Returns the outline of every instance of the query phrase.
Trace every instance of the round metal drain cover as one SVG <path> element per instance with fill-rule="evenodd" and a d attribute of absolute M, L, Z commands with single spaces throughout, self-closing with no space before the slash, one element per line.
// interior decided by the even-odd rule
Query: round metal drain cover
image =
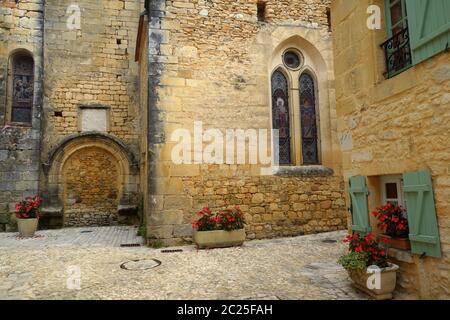
<path fill-rule="evenodd" d="M 154 259 L 144 259 L 140 260 L 134 260 L 123 263 L 120 267 L 123 269 L 128 270 L 146 270 L 151 269 L 157 267 L 161 265 L 161 261 Z"/>

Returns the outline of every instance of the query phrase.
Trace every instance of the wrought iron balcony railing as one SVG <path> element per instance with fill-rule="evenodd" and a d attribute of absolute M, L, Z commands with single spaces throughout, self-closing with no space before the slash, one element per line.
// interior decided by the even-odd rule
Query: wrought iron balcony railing
<path fill-rule="evenodd" d="M 386 41 L 380 45 L 384 50 L 387 70 L 385 75 L 390 78 L 400 73 L 408 68 L 412 65 L 412 59 L 410 47 L 410 42 L 408 28 L 405 28 Z"/>

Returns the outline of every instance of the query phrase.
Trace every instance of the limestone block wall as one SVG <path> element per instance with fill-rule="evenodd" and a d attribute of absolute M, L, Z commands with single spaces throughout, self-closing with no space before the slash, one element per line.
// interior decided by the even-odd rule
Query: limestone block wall
<path fill-rule="evenodd" d="M 221 0 L 207 1 L 150 1 L 148 5 L 149 20 L 148 51 L 149 67 L 149 146 L 151 153 L 148 170 L 150 174 L 146 203 L 148 207 L 148 237 L 161 239 L 168 244 L 177 243 L 191 235 L 192 230 L 189 224 L 194 213 L 205 205 L 218 209 L 240 204 L 247 214 L 249 223 L 247 232 L 250 239 L 325 231 L 345 228 L 346 209 L 343 200 L 343 185 L 340 176 L 340 160 L 336 130 L 334 123 L 335 116 L 331 36 L 328 30 L 327 7 L 330 1 L 266 1 L 264 21 L 258 21 L 257 1 L 238 2 Z M 195 121 L 201 121 L 205 130 L 216 129 L 223 133 L 227 129 L 271 129 L 271 110 L 270 77 L 283 50 L 293 46 L 305 53 L 305 61 L 316 73 L 318 85 L 322 156 L 322 168 L 311 176 L 261 176 L 259 166 L 231 164 L 209 165 L 204 163 L 178 165 L 173 163 L 171 153 L 176 144 L 171 137 L 176 129 L 185 129 L 192 134 Z"/>
<path fill-rule="evenodd" d="M 78 1 L 76 4 L 80 10 L 80 29 L 68 29 L 67 22 L 71 15 L 66 12 L 73 1 L 46 1 L 45 22 L 45 66 L 46 70 L 45 77 L 46 88 L 45 95 L 45 132 L 43 152 L 48 152 L 63 136 L 79 132 L 79 108 L 83 106 L 101 106 L 109 108 L 109 126 L 107 132 L 119 138 L 137 149 L 138 142 L 139 120 L 137 113 L 139 98 L 137 92 L 137 65 L 134 61 L 137 28 L 142 2 L 138 0 Z"/>
<path fill-rule="evenodd" d="M 139 111 L 139 97 L 138 68 L 134 58 L 139 15 L 143 8 L 143 0 L 103 0 L 95 1 L 83 0 L 75 2 L 67 0 L 51 0 L 45 2 L 45 82 L 43 122 L 44 126 L 41 160 L 50 169 L 44 170 L 41 181 L 45 192 L 45 206 L 50 212 L 68 209 L 70 218 L 84 216 L 84 224 L 88 221 L 94 222 L 97 215 L 104 225 L 111 213 L 110 220 L 116 220 L 118 205 L 138 205 L 139 179 L 138 172 L 121 171 L 119 175 L 126 185 L 113 196 L 104 178 L 107 174 L 113 176 L 117 173 L 116 166 L 139 166 L 141 127 Z M 99 196 L 82 208 L 67 207 L 67 194 L 71 191 L 64 188 L 71 183 L 71 173 L 64 169 L 64 163 L 49 163 L 52 154 L 65 152 L 57 148 L 64 148 L 63 140 L 69 137 L 74 140 L 75 149 L 73 157 L 91 158 L 91 147 L 93 143 L 105 152 L 111 149 L 109 143 L 119 148 L 114 157 L 105 162 L 102 157 L 94 161 L 92 168 L 101 165 L 106 166 L 92 172 L 89 178 L 93 183 L 84 185 L 88 193 Z M 119 164 L 122 154 L 132 155 Z M 50 172 L 55 172 L 59 178 L 52 177 Z M 78 165 L 71 170 L 82 170 Z M 90 138 L 80 136 L 91 133 Z M 95 132 L 102 134 L 98 140 Z M 132 157 L 137 163 L 128 162 Z M 116 189 L 119 184 L 111 182 Z M 65 162 L 68 157 L 60 156 Z M 108 203 L 112 206 L 103 210 Z M 117 200 L 119 194 L 124 196 Z M 98 214 L 106 211 L 105 215 Z M 82 182 L 87 183 L 85 178 Z"/>
<path fill-rule="evenodd" d="M 42 112 L 42 48 L 43 26 L 43 0 L 24 0 L 19 2 L 6 0 L 0 2 L 0 231 L 10 230 L 14 223 L 11 219 L 10 212 L 14 212 L 14 204 L 25 196 L 38 194 L 39 185 L 39 159 L 41 124 L 40 119 Z M 26 126 L 16 125 L 11 126 L 7 114 L 7 106 L 10 102 L 12 92 L 8 89 L 8 70 L 11 56 L 19 52 L 26 52 L 32 55 L 34 62 L 34 100 L 32 114 L 32 123 Z"/>
<path fill-rule="evenodd" d="M 439 259 L 431 258 L 420 259 L 416 256 L 394 254 L 394 258 L 401 263 L 401 275 L 398 290 L 417 298 L 448 298 L 450 294 L 449 274 L 450 262 L 450 125 L 450 69 L 448 53 L 442 53 L 421 63 L 390 79 L 384 79 L 385 65 L 383 51 L 378 46 L 386 40 L 386 32 L 382 21 L 383 30 L 370 31 L 365 27 L 367 18 L 366 9 L 373 1 L 355 1 L 339 0 L 332 3 L 332 21 L 333 21 L 338 130 L 343 152 L 343 166 L 345 178 L 356 175 L 369 176 L 369 188 L 372 195 L 369 199 L 369 210 L 373 210 L 381 201 L 376 187 L 379 176 L 397 174 L 426 168 L 431 171 L 443 257 Z M 384 7 L 384 1 L 375 1 L 380 8 Z M 377 225 L 372 220 L 374 231 Z"/>
<path fill-rule="evenodd" d="M 117 211 L 119 192 L 119 168 L 113 156 L 100 148 L 86 148 L 82 153 L 75 153 L 65 162 L 63 174 L 65 178 L 64 184 L 64 226 L 70 226 L 103 225 L 109 225 L 117 221 Z"/>

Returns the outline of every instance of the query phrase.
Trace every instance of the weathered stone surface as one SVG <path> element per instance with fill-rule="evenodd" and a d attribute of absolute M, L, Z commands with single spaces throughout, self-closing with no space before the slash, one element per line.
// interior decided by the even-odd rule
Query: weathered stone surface
<path fill-rule="evenodd" d="M 381 176 L 398 175 L 400 180 L 403 173 L 427 169 L 431 172 L 435 205 L 443 257 L 439 259 L 430 258 L 420 259 L 416 255 L 390 250 L 391 257 L 400 267 L 398 286 L 413 297 L 431 299 L 449 295 L 449 279 L 447 275 L 450 264 L 450 253 L 448 249 L 450 229 L 448 222 L 450 202 L 449 164 L 450 154 L 450 113 L 448 92 L 450 87 L 450 77 L 449 54 L 444 52 L 435 55 L 389 79 L 385 78 L 385 60 L 381 51 L 375 55 L 370 48 L 387 40 L 385 28 L 371 32 L 362 32 L 361 28 L 354 27 L 367 18 L 366 14 L 367 2 L 356 0 L 336 0 L 331 3 L 332 23 L 335 37 L 333 52 L 335 59 L 337 118 L 338 128 L 343 144 L 342 163 L 345 177 L 361 175 L 366 177 L 370 194 L 369 201 L 369 211 L 373 210 L 384 202 Z M 373 231 L 377 232 L 376 222 L 374 218 L 371 222 Z M 371 4 L 384 6 L 383 1 L 376 1 Z M 342 140 L 351 135 L 351 143 Z"/>
<path fill-rule="evenodd" d="M 139 248 L 119 248 L 120 243 L 140 243 L 134 235 L 135 229 L 109 228 L 91 228 L 95 232 L 79 234 L 82 229 L 76 228 L 63 230 L 39 231 L 40 239 L 20 240 L 9 234 L 0 234 L 0 298 L 39 299 L 215 299 L 279 299 L 283 300 L 326 299 L 368 299 L 365 295 L 359 293 L 353 288 L 345 270 L 336 264 L 337 257 L 345 251 L 345 245 L 340 241 L 334 244 L 326 244 L 321 241 L 326 238 L 341 240 L 344 236 L 344 232 L 274 240 L 246 241 L 243 247 L 217 250 L 198 251 L 192 246 L 183 246 L 181 252 L 166 254 L 160 250 L 143 247 Z M 121 264 L 127 261 L 157 259 L 162 265 L 154 269 L 135 272 L 120 269 Z M 78 266 L 82 273 L 81 290 L 68 290 L 65 285 L 67 276 L 67 261 L 74 266 Z M 231 278 L 218 275 L 233 274 Z"/>

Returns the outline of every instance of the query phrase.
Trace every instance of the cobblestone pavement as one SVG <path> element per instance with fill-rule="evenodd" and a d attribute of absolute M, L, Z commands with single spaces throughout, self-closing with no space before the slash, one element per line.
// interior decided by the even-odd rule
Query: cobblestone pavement
<path fill-rule="evenodd" d="M 68 228 L 53 230 L 46 230 L 38 231 L 34 238 L 20 238 L 17 233 L 0 233 L 0 251 L 6 247 L 23 248 L 33 248 L 74 246 L 91 247 L 120 247 L 121 244 L 134 244 L 132 243 L 143 244 L 143 238 L 136 236 L 137 231 L 137 227 L 119 226 L 113 226 L 111 227 Z"/>
<path fill-rule="evenodd" d="M 38 232 L 43 237 L 26 240 L 16 239 L 14 234 L 0 234 L 0 299 L 346 299 L 366 299 L 365 295 L 356 292 L 352 287 L 345 271 L 335 263 L 339 255 L 346 250 L 341 242 L 346 232 L 337 232 L 299 237 L 245 242 L 244 247 L 198 251 L 192 246 L 181 247 L 183 252 L 164 253 L 161 249 L 153 249 L 144 247 L 130 248 L 116 247 L 125 241 L 135 243 L 141 240 L 130 235 L 136 234 L 134 228 L 113 227 L 109 228 L 68 229 Z M 120 267 L 125 262 L 140 259 L 157 259 L 162 263 L 154 268 L 142 271 L 138 268 L 153 265 L 153 261 L 129 264 L 138 270 L 127 270 Z M 80 289 L 68 289 L 67 284 L 76 288 L 76 270 L 81 270 Z M 79 233 L 84 230 L 94 231 L 90 233 Z"/>

